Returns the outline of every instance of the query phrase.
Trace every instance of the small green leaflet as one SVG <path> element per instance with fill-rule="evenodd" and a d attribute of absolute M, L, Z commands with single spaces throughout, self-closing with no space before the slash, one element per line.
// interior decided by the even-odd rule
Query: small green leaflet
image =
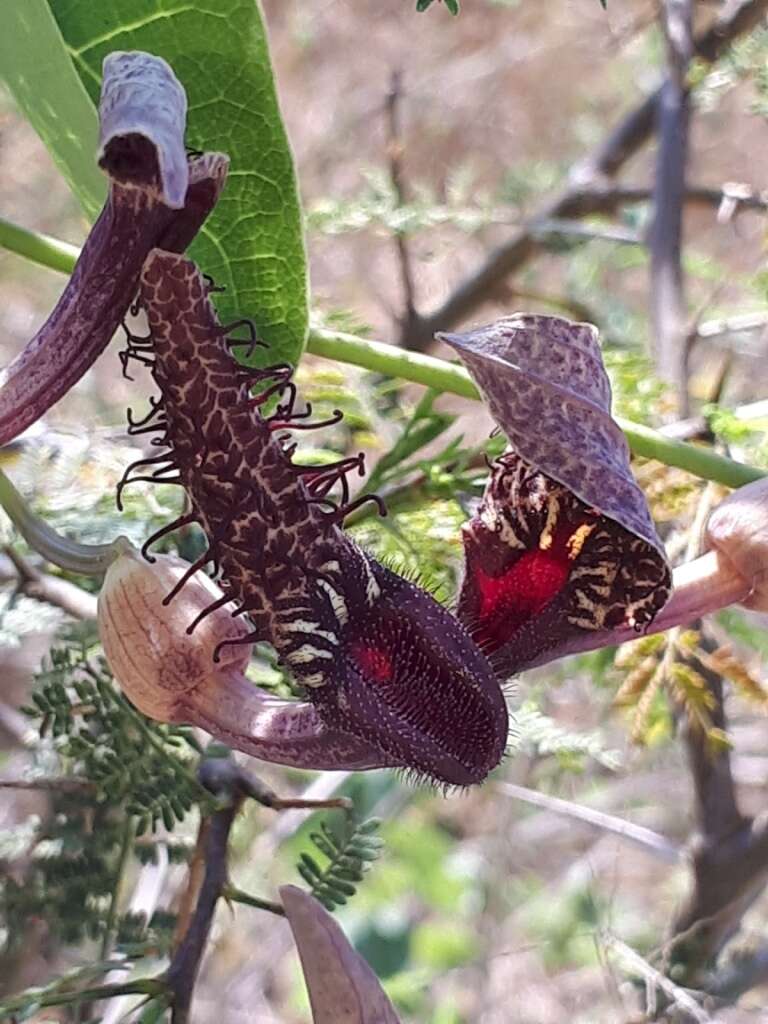
<path fill-rule="evenodd" d="M 442 0 L 451 14 L 455 16 L 459 14 L 460 9 L 459 0 Z M 416 8 L 418 12 L 422 12 L 428 9 L 435 0 L 417 0 Z"/>

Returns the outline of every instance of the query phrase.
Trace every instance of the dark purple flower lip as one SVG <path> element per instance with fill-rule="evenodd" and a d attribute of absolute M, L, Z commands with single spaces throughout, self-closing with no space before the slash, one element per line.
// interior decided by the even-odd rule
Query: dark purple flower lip
<path fill-rule="evenodd" d="M 343 590 L 336 575 L 334 581 L 349 611 L 349 617 L 337 632 L 341 644 L 327 681 L 309 692 L 323 720 L 333 727 L 366 739 L 416 775 L 461 787 L 482 781 L 503 757 L 508 733 L 508 712 L 502 691 L 489 663 L 453 615 L 420 588 L 365 556 L 377 590 L 375 600 L 367 602 L 352 581 Z"/>
<path fill-rule="evenodd" d="M 229 350 L 238 341 L 218 321 L 209 297 L 211 285 L 189 259 L 155 249 L 142 271 L 140 296 L 151 333 L 125 354 L 150 365 L 160 393 L 145 421 L 132 421 L 135 432 L 156 431 L 155 454 L 139 462 L 126 473 L 126 484 L 137 470 L 160 482 L 181 484 L 191 503 L 190 513 L 160 532 L 196 521 L 208 537 L 208 549 L 188 574 L 210 563 L 220 574 L 225 595 L 208 609 L 212 613 L 228 599 L 253 622 L 253 633 L 236 642 L 269 641 L 307 693 L 306 715 L 317 715 L 331 735 L 343 734 L 378 752 L 381 763 L 395 764 L 443 783 L 465 785 L 481 780 L 502 759 L 509 721 L 500 685 L 486 660 L 458 621 L 427 593 L 381 566 L 342 532 L 343 518 L 358 502 L 351 500 L 346 474 L 360 470 L 360 458 L 342 459 L 336 468 L 294 465 L 294 446 L 284 430 L 309 425 L 298 411 L 290 367 L 279 365 L 253 370 L 237 365 Z M 265 417 L 268 396 L 278 405 Z"/>

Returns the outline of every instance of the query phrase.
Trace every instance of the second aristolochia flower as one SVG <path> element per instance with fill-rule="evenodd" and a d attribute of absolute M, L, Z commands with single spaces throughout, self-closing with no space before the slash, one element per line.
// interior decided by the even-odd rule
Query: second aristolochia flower
<path fill-rule="evenodd" d="M 626 440 L 610 414 L 611 394 L 594 327 L 549 316 L 515 315 L 466 334 L 438 336 L 457 350 L 479 387 L 511 447 L 493 464 L 479 511 L 464 528 L 465 570 L 457 614 L 505 674 L 558 657 L 574 636 L 628 626 L 639 631 L 648 627 L 669 597 L 672 576 L 642 492 L 632 476 Z"/>

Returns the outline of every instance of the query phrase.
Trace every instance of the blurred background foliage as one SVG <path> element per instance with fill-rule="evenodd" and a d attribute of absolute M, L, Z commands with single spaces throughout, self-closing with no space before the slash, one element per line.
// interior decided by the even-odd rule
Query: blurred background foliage
<path fill-rule="evenodd" d="M 318 777 L 257 764 L 264 779 L 282 794 L 348 795 L 359 822 L 380 817 L 381 854 L 338 914 L 348 934 L 378 974 L 406 1021 L 428 1024 L 550 1024 L 647 1019 L 644 986 L 612 956 L 619 941 L 664 968 L 664 935 L 689 882 L 682 851 L 695 822 L 679 726 L 699 727 L 715 748 L 726 746 L 744 810 L 761 810 L 768 781 L 765 620 L 730 608 L 700 632 L 690 631 L 585 655 L 528 673 L 509 688 L 517 719 L 508 759 L 482 790 L 446 796 L 408 785 L 393 772 Z M 571 169 L 661 79 L 664 57 L 654 0 L 548 0 L 545 17 L 535 0 L 476 0 L 451 18 L 455 4 L 372 0 L 264 0 L 279 90 L 306 208 L 315 322 L 386 340 L 407 339 L 400 242 L 406 239 L 417 308 L 436 309 L 475 265 L 564 185 Z M 16 564 L 45 568 L 0 520 L 0 638 L 4 679 L 0 710 L 0 777 L 40 781 L 42 789 L 0 790 L 0 999 L 96 960 L 124 956 L 142 974 L 162 965 L 172 934 L 196 833 L 201 795 L 193 774 L 205 737 L 145 722 L 112 687 L 90 625 L 30 596 Z M 299 449 L 307 460 L 366 450 L 372 485 L 389 499 L 390 517 L 357 516 L 353 529 L 362 544 L 451 603 L 461 563 L 460 528 L 483 489 L 487 461 L 504 448 L 479 406 L 308 356 L 297 371 L 301 390 L 320 419 L 340 407 L 346 418 Z M 518 309 L 559 313 L 599 324 L 618 414 L 653 426 L 679 421 L 675 391 L 657 376 L 648 333 L 648 196 L 572 222 L 538 224 L 539 252 L 510 279 L 487 295 L 473 323 Z M 687 206 L 684 262 L 691 319 L 692 432 L 742 460 L 767 468 L 765 213 L 698 201 Z M 3 462 L 34 508 L 58 529 L 94 543 L 123 533 L 138 542 L 180 512 L 180 496 L 171 488 L 131 487 L 123 515 L 114 510 L 114 486 L 135 452 L 124 432 L 124 407 L 146 401 L 147 381 L 122 381 L 114 351 Z M 696 64 L 690 182 L 716 190 L 733 181 L 759 194 L 768 157 L 768 31 L 758 27 L 712 68 Z M 243 905 L 220 911 L 195 1004 L 199 1021 L 302 1022 L 309 1012 L 287 928 L 277 919 Z M 321 821 L 343 836 L 341 812 L 273 814 L 247 804 L 232 833 L 233 884 L 267 901 L 284 881 L 300 884 L 307 856 L 324 871 Z M 80 243 L 85 226 L 39 142 L 0 91 L 0 203 L 19 223 Z M 637 459 L 635 469 L 674 560 L 695 549 L 696 510 L 724 493 L 678 470 Z M 0 253 L 0 355 L 5 363 L 31 335 L 56 298 L 62 279 Z M 767 940 L 765 895 L 758 896 L 743 920 L 732 959 Z M 711 719 L 711 695 L 702 681 L 707 666 L 726 679 L 727 735 Z M 259 683 L 290 694 L 292 687 L 263 645 L 249 671 Z M 766 987 L 748 992 L 719 1021 L 761 1020 Z M 631 161 L 621 184 L 647 191 L 654 173 L 651 146 Z M 161 889 L 147 921 L 130 902 L 159 873 Z M 201 539 L 191 531 L 163 543 L 192 559 Z M 40 1018 L 32 995 L 26 1019 L 96 1020 L 87 1010 Z M 89 784 L 62 791 L 42 784 L 64 775 Z M 396 139 L 386 116 L 394 92 L 401 121 Z M 696 4 L 702 24 L 721 5 Z"/>

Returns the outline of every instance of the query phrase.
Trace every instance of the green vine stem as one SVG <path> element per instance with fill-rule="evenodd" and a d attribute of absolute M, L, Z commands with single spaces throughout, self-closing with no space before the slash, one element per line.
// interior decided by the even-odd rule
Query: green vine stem
<path fill-rule="evenodd" d="M 312 328 L 309 334 L 307 350 L 317 356 L 353 365 L 475 400 L 480 398 L 478 391 L 463 367 L 438 358 L 405 350 L 388 344 L 322 328 Z M 765 471 L 721 456 L 706 448 L 671 439 L 650 428 L 621 418 L 616 418 L 634 454 L 685 470 L 698 477 L 736 488 L 765 476 Z M 0 246 L 52 269 L 67 273 L 73 270 L 78 250 L 45 235 L 33 232 L 0 219 Z"/>
<path fill-rule="evenodd" d="M 54 565 L 73 573 L 92 576 L 102 576 L 116 556 L 132 544 L 122 535 L 110 544 L 86 545 L 63 536 L 49 526 L 31 511 L 8 477 L 0 469 L 0 504 L 23 537 L 32 548 Z"/>
<path fill-rule="evenodd" d="M 0 217 L 0 243 L 5 248 L 35 263 L 66 274 L 71 274 L 80 251 L 78 247 L 44 234 L 27 230 Z"/>
<path fill-rule="evenodd" d="M 360 366 L 372 371 L 398 377 L 442 391 L 478 400 L 480 395 L 465 369 L 441 359 L 401 349 L 391 345 L 329 330 L 315 329 L 309 333 L 308 352 L 327 358 Z M 719 455 L 707 449 L 671 439 L 646 426 L 615 417 L 626 437 L 633 454 L 685 470 L 698 477 L 735 488 L 766 476 L 766 471 Z"/>

